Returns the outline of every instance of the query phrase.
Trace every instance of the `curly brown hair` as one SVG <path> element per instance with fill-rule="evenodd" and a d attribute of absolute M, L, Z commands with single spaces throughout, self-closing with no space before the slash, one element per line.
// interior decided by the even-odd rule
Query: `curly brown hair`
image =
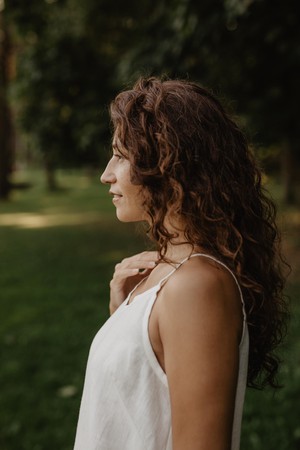
<path fill-rule="evenodd" d="M 181 80 L 163 80 L 152 77 L 139 79 L 132 89 L 120 93 L 112 103 L 110 109 L 113 125 L 120 143 L 119 151 L 131 160 L 132 181 L 143 186 L 146 193 L 145 207 L 150 219 L 150 235 L 157 244 L 161 259 L 165 258 L 167 245 L 175 236 L 165 228 L 165 216 L 174 214 L 182 218 L 185 224 L 185 237 L 188 242 L 219 258 L 233 270 L 243 291 L 250 339 L 248 379 L 248 386 L 261 388 L 268 384 L 278 388 L 276 377 L 280 360 L 274 352 L 285 335 L 288 312 L 287 300 L 283 292 L 285 282 L 284 267 L 285 263 L 281 255 L 279 234 L 275 223 L 276 209 L 262 185 L 262 175 L 250 149 L 245 135 L 211 92 L 192 82 Z"/>

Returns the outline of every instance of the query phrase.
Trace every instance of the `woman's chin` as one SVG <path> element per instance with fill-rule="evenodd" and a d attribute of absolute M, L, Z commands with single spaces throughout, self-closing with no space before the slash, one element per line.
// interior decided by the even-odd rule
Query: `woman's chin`
<path fill-rule="evenodd" d="M 145 221 L 145 218 L 138 216 L 139 217 L 132 215 L 124 213 L 123 213 L 117 209 L 116 212 L 117 219 L 121 222 L 127 223 L 134 222 L 138 222 Z"/>

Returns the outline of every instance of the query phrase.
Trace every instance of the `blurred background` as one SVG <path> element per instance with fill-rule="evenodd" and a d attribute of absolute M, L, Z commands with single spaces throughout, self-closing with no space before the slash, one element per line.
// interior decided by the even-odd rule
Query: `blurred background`
<path fill-rule="evenodd" d="M 300 450 L 300 309 L 299 305 L 300 283 L 300 176 L 299 91 L 300 69 L 300 23 L 296 0 L 279 1 L 255 0 L 113 0 L 0 0 L 0 386 L 0 450 L 72 450 L 90 340 L 108 316 L 109 281 L 115 264 L 121 259 L 148 246 L 146 240 L 132 225 L 118 223 L 106 187 L 100 186 L 99 176 L 107 160 L 110 145 L 109 102 L 118 91 L 132 84 L 139 75 L 165 75 L 195 80 L 210 88 L 237 114 L 239 123 L 246 128 L 264 172 L 264 183 L 278 206 L 278 221 L 282 231 L 285 254 L 293 269 L 286 292 L 291 297 L 291 321 L 287 340 L 281 349 L 283 363 L 279 378 L 284 387 L 274 394 L 272 390 L 247 392 L 241 446 L 243 450 Z"/>

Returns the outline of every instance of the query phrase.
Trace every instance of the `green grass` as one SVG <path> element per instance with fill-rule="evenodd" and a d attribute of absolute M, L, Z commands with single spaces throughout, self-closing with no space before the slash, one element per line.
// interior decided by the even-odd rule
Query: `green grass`
<path fill-rule="evenodd" d="M 50 194 L 44 190 L 42 173 L 22 174 L 22 180 L 33 182 L 29 190 L 15 191 L 11 202 L 0 204 L 0 326 L 1 358 L 0 381 L 1 388 L 0 405 L 0 450 L 71 450 L 73 445 L 87 357 L 91 340 L 108 315 L 109 282 L 115 263 L 126 256 L 145 248 L 145 239 L 135 233 L 135 226 L 118 223 L 106 188 L 100 185 L 98 175 L 91 177 L 82 173 L 60 173 L 60 180 L 63 190 Z M 293 300 L 293 317 L 289 337 L 283 351 L 285 360 L 281 373 L 281 380 L 286 386 L 275 395 L 269 390 L 262 392 L 248 391 L 246 399 L 241 450 L 252 450 L 295 450 L 300 448 L 300 329 L 299 325 L 300 313 L 299 304 Z M 300 282 L 295 278 L 289 289 L 293 299 L 299 298 Z M 292 240 L 299 250 L 299 234 L 293 226 Z"/>

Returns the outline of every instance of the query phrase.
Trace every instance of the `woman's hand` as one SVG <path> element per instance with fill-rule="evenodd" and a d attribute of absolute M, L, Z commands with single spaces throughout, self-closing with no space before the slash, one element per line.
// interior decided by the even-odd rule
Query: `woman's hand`
<path fill-rule="evenodd" d="M 138 282 L 150 274 L 150 273 L 156 265 L 158 260 L 158 253 L 154 251 L 146 251 L 124 259 L 115 266 L 115 270 L 110 285 L 110 306 L 109 304 L 110 314 L 113 314 L 115 311 L 125 299 Z"/>

